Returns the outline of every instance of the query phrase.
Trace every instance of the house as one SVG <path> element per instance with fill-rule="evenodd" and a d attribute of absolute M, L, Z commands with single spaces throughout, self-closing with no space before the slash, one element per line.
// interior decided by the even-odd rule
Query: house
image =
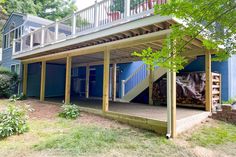
<path fill-rule="evenodd" d="M 102 1 L 61 20 L 55 22 L 30 15 L 18 13 L 12 13 L 3 28 L 3 60 L 2 65 L 22 75 L 22 89 L 23 93 L 30 97 L 34 97 L 42 101 L 47 101 L 73 103 L 80 105 L 82 110 L 98 114 L 140 127 L 148 129 L 174 137 L 179 133 L 191 127 L 207 117 L 215 100 L 227 100 L 232 97 L 236 96 L 236 89 L 233 83 L 236 74 L 233 70 L 234 62 L 236 58 L 234 56 L 225 62 L 215 62 L 211 63 L 211 57 L 215 52 L 206 52 L 202 46 L 202 42 L 198 39 L 194 39 L 189 45 L 184 55 L 191 61 L 182 72 L 204 71 L 206 74 L 204 83 L 206 87 L 204 91 L 205 95 L 204 109 L 184 108 L 176 108 L 176 73 L 157 67 L 153 70 L 148 70 L 146 65 L 137 57 L 131 55 L 133 51 L 139 51 L 150 46 L 154 49 L 161 49 L 163 40 L 171 31 L 170 26 L 179 22 L 174 17 L 166 16 L 153 15 L 153 7 L 154 3 L 160 5 L 166 1 L 153 2 L 150 4 L 140 2 L 131 8 L 127 1 L 123 7 L 114 9 L 113 0 Z M 153 83 L 164 76 L 166 76 L 167 96 L 166 95 L 167 106 L 153 106 L 152 95 Z M 221 80 L 217 80 L 217 85 L 221 83 L 222 90 L 217 91 L 218 97 L 213 97 L 215 85 L 213 87 L 212 71 L 221 74 Z M 148 103 L 152 105 L 143 104 L 141 103 Z M 131 102 L 139 102 L 139 104 Z"/>

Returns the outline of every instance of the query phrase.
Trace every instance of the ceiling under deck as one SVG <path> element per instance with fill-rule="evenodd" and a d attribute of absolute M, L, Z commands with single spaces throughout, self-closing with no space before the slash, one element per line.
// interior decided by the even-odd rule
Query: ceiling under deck
<path fill-rule="evenodd" d="M 159 50 L 162 48 L 162 44 L 163 40 L 158 40 L 156 41 L 150 42 L 142 44 L 140 44 L 136 46 L 127 47 L 113 50 L 111 50 L 110 57 L 110 62 L 111 64 L 116 63 L 126 63 L 134 61 L 138 61 L 142 59 L 141 58 L 133 56 L 132 54 L 134 51 L 139 52 L 146 48 L 151 47 L 155 52 L 155 50 Z M 77 66 L 95 65 L 99 65 L 103 64 L 104 57 L 103 52 L 98 52 L 96 53 L 90 54 L 77 56 L 73 57 L 72 62 L 73 67 Z M 61 59 L 49 61 L 47 62 L 49 63 L 66 64 L 66 59 L 64 58 L 65 59 Z M 196 44 L 190 44 L 190 45 L 186 47 L 188 51 L 199 48 Z"/>

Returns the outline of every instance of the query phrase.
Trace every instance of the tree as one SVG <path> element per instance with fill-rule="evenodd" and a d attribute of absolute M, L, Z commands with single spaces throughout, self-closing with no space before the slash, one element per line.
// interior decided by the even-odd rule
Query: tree
<path fill-rule="evenodd" d="M 215 61 L 223 61 L 227 59 L 231 56 L 236 53 L 236 0 L 172 0 L 167 3 L 167 4 L 155 6 L 155 13 L 165 16 L 166 15 L 172 15 L 182 20 L 184 24 L 176 24 L 171 27 L 172 31 L 168 37 L 164 41 L 162 49 L 157 51 L 153 51 L 150 47 L 146 49 L 141 52 L 134 52 L 133 55 L 141 57 L 143 61 L 147 64 L 151 65 L 151 67 L 156 66 L 167 68 L 177 72 L 184 68 L 184 64 L 186 64 L 187 60 L 184 56 L 180 55 L 185 51 L 186 46 L 191 43 L 192 40 L 196 38 L 203 40 L 203 45 L 206 50 L 212 51 L 213 50 L 217 52 L 213 59 Z M 188 40 L 184 40 L 187 36 Z"/>
<path fill-rule="evenodd" d="M 67 16 L 73 13 L 77 9 L 75 5 L 75 1 L 73 0 L 66 0 L 68 1 L 62 0 L 8 0 L 4 2 L 2 6 L 3 6 L 8 14 L 9 14 L 14 11 L 16 12 L 27 13 L 31 14 L 44 18 L 52 20 L 59 19 Z"/>
<path fill-rule="evenodd" d="M 111 11 L 121 11 L 119 12 L 124 13 L 125 1 L 126 0 L 113 0 L 112 3 L 112 5 L 110 7 Z M 136 6 L 145 2 L 145 0 L 131 0 L 130 3 L 130 9 L 134 9 Z"/>

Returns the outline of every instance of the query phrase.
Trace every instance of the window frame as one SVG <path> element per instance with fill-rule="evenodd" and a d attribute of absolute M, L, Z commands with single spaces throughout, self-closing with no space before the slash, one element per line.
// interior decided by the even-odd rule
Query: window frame
<path fill-rule="evenodd" d="M 3 50 L 10 48 L 12 48 L 13 44 L 11 43 L 11 38 L 10 40 L 11 36 L 11 33 L 13 33 L 13 37 L 12 42 L 13 42 L 14 39 L 17 39 L 21 37 L 23 32 L 23 25 L 24 24 L 20 25 L 11 30 L 10 29 L 7 33 L 3 34 Z M 17 31 L 18 29 L 17 33 L 18 32 L 16 35 L 16 29 Z"/>
<path fill-rule="evenodd" d="M 11 70 L 11 72 L 13 72 L 19 75 L 20 73 L 20 64 L 18 63 L 16 64 L 11 64 L 10 68 Z M 12 70 L 12 67 L 14 67 L 14 70 Z M 18 70 L 17 68 L 18 65 Z"/>

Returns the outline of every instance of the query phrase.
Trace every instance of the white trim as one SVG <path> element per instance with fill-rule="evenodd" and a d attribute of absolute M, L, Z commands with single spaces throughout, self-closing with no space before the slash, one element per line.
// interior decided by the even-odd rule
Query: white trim
<path fill-rule="evenodd" d="M 231 88 L 233 87 L 230 86 L 232 82 L 231 83 L 231 79 L 232 73 L 231 75 L 231 70 L 232 66 L 231 68 L 232 64 L 231 58 L 232 60 L 231 56 L 228 60 L 228 85 L 227 83 L 228 89 L 228 98 L 229 100 L 232 96 L 232 89 Z M 221 80 L 222 82 L 222 79 Z"/>
<path fill-rule="evenodd" d="M 16 64 L 11 64 L 10 67 L 11 72 L 13 72 L 11 68 L 13 67 L 11 66 L 15 66 L 15 71 L 14 72 L 19 75 L 20 75 L 21 69 L 20 71 L 21 67 L 21 64 L 19 63 L 14 63 Z M 18 73 L 16 70 L 16 66 L 19 65 Z"/>

